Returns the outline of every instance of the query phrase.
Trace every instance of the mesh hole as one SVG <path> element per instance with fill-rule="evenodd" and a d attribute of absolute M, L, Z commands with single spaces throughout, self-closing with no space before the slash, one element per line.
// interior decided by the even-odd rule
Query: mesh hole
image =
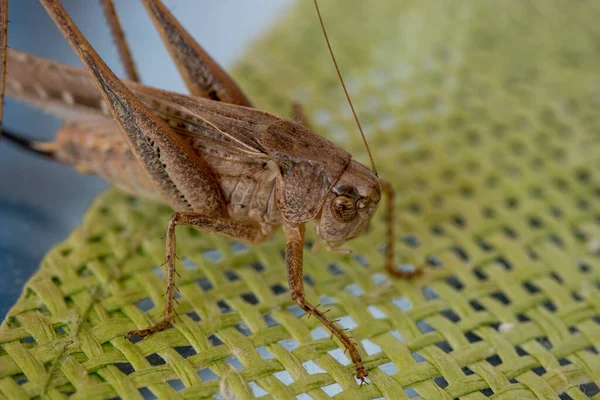
<path fill-rule="evenodd" d="M 227 358 L 226 357 L 225 361 L 236 369 L 238 372 L 244 370 L 244 368 L 243 366 L 237 357 L 233 356 L 231 356 Z"/>
<path fill-rule="evenodd" d="M 133 366 L 130 363 L 126 362 L 124 363 L 116 363 L 114 364 L 119 370 L 120 371 L 126 375 L 128 375 L 136 371 L 134 370 Z"/>
<path fill-rule="evenodd" d="M 218 249 L 213 249 L 204 252 L 203 255 L 205 258 L 214 263 L 218 263 L 224 259 L 224 256 L 222 252 Z"/>
<path fill-rule="evenodd" d="M 311 331 L 311 336 L 313 340 L 317 340 L 330 337 L 330 333 L 329 335 L 326 330 L 322 327 L 319 327 Z"/>
<path fill-rule="evenodd" d="M 594 382 L 590 382 L 588 383 L 579 385 L 580 390 L 590 398 L 591 398 L 600 394 L 600 387 Z"/>
<path fill-rule="evenodd" d="M 261 271 L 262 273 L 265 269 L 265 266 L 260 262 L 258 261 L 251 264 L 251 268 L 260 273 Z"/>
<path fill-rule="evenodd" d="M 154 400 L 159 398 L 147 387 L 141 387 L 143 388 L 139 388 L 138 391 L 144 400 Z"/>
<path fill-rule="evenodd" d="M 460 316 L 450 309 L 446 310 L 444 310 L 440 312 L 441 315 L 452 322 L 458 322 L 461 320 Z"/>
<path fill-rule="evenodd" d="M 177 392 L 181 391 L 181 390 L 185 389 L 185 385 L 183 383 L 180 379 L 175 379 L 171 380 L 168 380 L 167 382 L 171 388 L 172 388 Z"/>
<path fill-rule="evenodd" d="M 277 343 L 282 346 L 283 346 L 286 350 L 290 352 L 299 347 L 299 344 L 297 340 L 293 339 L 285 339 L 287 340 L 282 340 Z"/>
<path fill-rule="evenodd" d="M 257 382 L 252 381 L 248 383 L 250 384 L 249 385 L 252 390 L 255 397 L 258 398 L 262 397 L 269 394 L 269 393 L 256 383 Z"/>
<path fill-rule="evenodd" d="M 210 368 L 203 368 L 205 369 L 198 370 L 197 373 L 202 380 L 203 382 L 207 382 L 211 381 L 216 380 L 219 378 Z"/>
<path fill-rule="evenodd" d="M 461 281 L 457 276 L 453 275 L 454 276 L 451 276 L 446 279 L 446 283 L 455 289 L 459 291 L 463 289 L 464 288 L 464 284 Z"/>
<path fill-rule="evenodd" d="M 387 317 L 385 313 L 380 310 L 380 309 L 373 305 L 369 305 L 367 309 L 373 318 L 378 319 L 387 319 Z"/>
<path fill-rule="evenodd" d="M 204 291 L 208 291 L 214 288 L 213 284 L 212 283 L 208 278 L 202 278 L 195 281 L 198 286 Z"/>
<path fill-rule="evenodd" d="M 271 327 L 280 325 L 278 321 L 277 321 L 269 314 L 265 314 L 263 315 L 263 319 L 269 328 L 270 327 Z"/>
<path fill-rule="evenodd" d="M 234 282 L 240 280 L 240 278 L 236 271 L 230 270 L 226 270 L 225 269 L 224 274 L 226 278 L 229 282 Z"/>
<path fill-rule="evenodd" d="M 184 358 L 188 358 L 198 353 L 195 350 L 192 346 L 191 346 L 177 346 L 173 348 Z"/>
<path fill-rule="evenodd" d="M 260 346 L 255 349 L 260 356 L 263 360 L 267 360 L 275 358 L 275 356 L 264 346 Z"/>
<path fill-rule="evenodd" d="M 136 307 L 140 310 L 144 312 L 146 312 L 152 309 L 155 305 L 151 298 L 144 298 L 136 303 Z"/>
<path fill-rule="evenodd" d="M 220 300 L 216 302 L 222 314 L 223 313 L 228 313 L 233 312 L 233 310 L 225 300 Z"/>
<path fill-rule="evenodd" d="M 248 292 L 250 293 L 245 293 L 241 295 L 241 298 L 247 303 L 252 305 L 256 305 L 260 303 L 260 302 L 257 296 L 252 293 Z"/>
<path fill-rule="evenodd" d="M 235 324 L 234 325 L 234 326 L 238 332 L 245 336 L 248 336 L 252 334 L 252 330 L 246 324 L 242 322 Z"/>
<path fill-rule="evenodd" d="M 502 364 L 502 361 L 498 355 L 494 355 L 485 359 L 489 363 L 494 367 Z"/>
<path fill-rule="evenodd" d="M 273 374 L 277 379 L 287 386 L 288 386 L 293 383 L 294 383 L 294 379 L 288 371 L 281 371 Z"/>
<path fill-rule="evenodd" d="M 450 345 L 448 341 L 445 341 L 441 342 L 435 343 L 436 348 L 437 347 L 446 353 L 451 353 L 453 350 L 452 346 Z"/>
<path fill-rule="evenodd" d="M 331 397 L 335 396 L 343 391 L 341 386 L 336 383 L 334 384 L 322 387 L 321 388 L 325 393 Z"/>
<path fill-rule="evenodd" d="M 378 367 L 380 369 L 389 376 L 393 375 L 397 373 L 398 373 L 398 369 L 393 362 L 390 362 L 383 364 Z"/>
<path fill-rule="evenodd" d="M 335 276 L 338 275 L 344 274 L 344 272 L 337 264 L 333 263 L 329 263 L 328 265 L 328 269 L 331 274 Z"/>
<path fill-rule="evenodd" d="M 201 318 L 199 314 L 195 311 L 191 311 L 191 312 L 186 313 L 187 316 L 191 318 L 194 322 L 198 322 L 201 321 Z"/>
<path fill-rule="evenodd" d="M 364 350 L 367 354 L 369 356 L 380 353 L 382 352 L 382 348 L 368 339 L 364 339 L 360 341 L 362 345 L 364 349 Z"/>
<path fill-rule="evenodd" d="M 210 335 L 208 338 L 209 341 L 212 346 L 217 346 L 225 344 L 215 335 Z"/>
<path fill-rule="evenodd" d="M 325 373 L 328 371 L 326 371 L 317 365 L 314 361 L 310 360 L 302 364 L 304 368 L 309 375 L 312 375 L 321 373 Z"/>
<path fill-rule="evenodd" d="M 281 284 L 277 283 L 277 284 L 271 286 L 271 288 L 272 292 L 276 295 L 279 295 L 287 292 L 288 290 L 289 289 Z"/>
<path fill-rule="evenodd" d="M 440 376 L 435 378 L 434 379 L 435 384 L 442 389 L 446 388 L 448 385 L 448 383 L 444 377 Z"/>
<path fill-rule="evenodd" d="M 156 353 L 153 353 L 145 357 L 148 362 L 153 366 L 166 364 L 166 362 L 160 355 Z"/>

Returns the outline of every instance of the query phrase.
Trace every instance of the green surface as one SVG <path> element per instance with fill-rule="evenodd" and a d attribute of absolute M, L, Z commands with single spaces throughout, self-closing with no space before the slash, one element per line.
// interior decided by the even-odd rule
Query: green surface
<path fill-rule="evenodd" d="M 230 393 L 240 398 L 321 399 L 333 394 L 340 399 L 404 398 L 447 399 L 575 399 L 600 398 L 600 187 L 600 107 L 599 3 L 590 1 L 379 1 L 322 1 L 323 14 L 339 61 L 369 137 L 381 175 L 392 180 L 397 190 L 397 264 L 421 264 L 430 256 L 440 264 L 415 282 L 393 280 L 384 273 L 381 246 L 384 228 L 382 212 L 374 220 L 368 233 L 349 244 L 353 256 L 305 252 L 306 296 L 313 302 L 330 304 L 331 312 L 361 345 L 371 384 L 359 387 L 353 376 L 354 369 L 316 320 L 300 316 L 289 296 L 282 254 L 285 242 L 281 233 L 268 243 L 250 247 L 178 227 L 180 294 L 177 323 L 172 328 L 132 345 L 122 335 L 160 320 L 162 312 L 164 236 L 170 211 L 111 191 L 99 197 L 78 229 L 49 253 L 0 330 L 0 399 L 61 398 L 101 399 L 115 397 L 138 399 L 151 393 L 160 398 L 226 398 Z M 288 116 L 290 100 L 303 102 L 315 128 L 363 160 L 367 161 L 324 44 L 312 4 L 306 0 L 245 55 L 234 74 L 260 107 Z"/>

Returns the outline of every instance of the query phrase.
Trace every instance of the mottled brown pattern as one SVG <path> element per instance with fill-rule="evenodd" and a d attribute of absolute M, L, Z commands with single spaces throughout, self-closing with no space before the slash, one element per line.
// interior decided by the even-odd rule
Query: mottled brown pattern
<path fill-rule="evenodd" d="M 56 140 L 51 146 L 43 145 L 48 150 L 52 150 L 58 160 L 74 166 L 80 173 L 95 174 L 117 187 L 151 201 L 165 203 L 153 180 L 149 179 L 143 167 L 137 160 L 126 142 L 118 132 L 118 126 L 111 120 L 103 123 L 87 123 L 83 122 L 67 124 L 59 130 Z M 202 137 L 189 135 L 185 137 L 192 148 L 201 156 L 205 158 L 216 175 L 228 205 L 229 215 L 238 220 L 247 220 L 259 223 L 263 228 L 263 233 L 267 234 L 271 232 L 274 225 L 281 223 L 281 215 L 275 201 L 275 180 L 277 173 L 276 165 L 271 161 L 261 161 L 243 154 L 238 154 L 226 146 L 217 146 L 207 147 Z M 241 175 L 236 171 L 245 171 Z"/>
<path fill-rule="evenodd" d="M 63 162 L 74 166 L 80 173 L 95 174 L 101 177 L 111 184 L 130 193 L 155 202 L 164 202 L 153 181 L 149 179 L 142 165 L 138 162 L 125 141 L 118 132 L 118 126 L 110 120 L 103 123 L 68 123 L 57 132 L 56 140 L 51 148 L 57 159 Z"/>
<path fill-rule="evenodd" d="M 251 107 L 251 103 L 235 82 L 228 75 L 198 44 L 174 17 L 163 3 L 158 1 L 146 0 L 142 1 L 176 64 L 180 73 L 192 95 L 204 97 L 228 103 Z"/>
<path fill-rule="evenodd" d="M 54 143 L 32 145 L 86 173 L 95 173 L 115 185 L 140 196 L 170 205 L 174 211 L 166 235 L 167 288 L 164 319 L 155 325 L 128 333 L 145 336 L 167 328 L 173 319 L 175 283 L 175 226 L 192 225 L 206 231 L 253 243 L 266 239 L 278 225 L 283 224 L 287 240 L 286 257 L 291 295 L 301 308 L 321 321 L 344 345 L 356 366 L 357 376 L 362 382 L 367 374 L 357 349 L 348 336 L 305 298 L 302 277 L 305 222 L 319 218 L 318 232 L 328 248 L 337 247 L 360 234 L 373 216 L 381 196 L 381 187 L 377 176 L 352 158 L 350 154 L 301 124 L 253 108 L 226 103 L 249 104 L 237 86 L 188 35 L 159 0 L 144 0 L 188 85 L 202 97 L 187 96 L 119 80 L 100 58 L 56 0 L 40 0 L 86 67 L 86 71 L 12 51 L 8 52 L 10 76 L 9 94 L 53 113 L 67 121 Z M 303 114 L 296 106 L 297 115 Z"/>

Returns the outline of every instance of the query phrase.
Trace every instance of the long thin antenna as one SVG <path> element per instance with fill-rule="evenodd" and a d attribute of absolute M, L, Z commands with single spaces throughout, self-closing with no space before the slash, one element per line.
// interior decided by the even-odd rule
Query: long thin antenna
<path fill-rule="evenodd" d="M 369 156 L 371 163 L 372 172 L 377 176 L 378 175 L 372 155 L 362 128 L 356 112 L 347 90 L 340 71 L 329 40 L 323 20 L 318 5 L 317 0 L 314 0 L 315 7 L 317 12 L 324 36 L 331 56 L 339 78 L 348 102 L 351 108 L 353 114 Z"/>

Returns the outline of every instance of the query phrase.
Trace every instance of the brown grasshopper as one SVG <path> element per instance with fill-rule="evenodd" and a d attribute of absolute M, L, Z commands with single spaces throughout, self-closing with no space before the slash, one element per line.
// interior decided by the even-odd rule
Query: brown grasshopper
<path fill-rule="evenodd" d="M 135 82 L 137 75 L 111 0 L 102 0 L 106 15 L 131 81 L 122 81 L 110 70 L 77 28 L 58 0 L 40 0 L 87 69 L 83 70 L 6 48 L 5 36 L 0 35 L 0 44 L 8 61 L 7 95 L 63 117 L 66 123 L 58 132 L 56 141 L 50 143 L 30 142 L 5 131 L 6 136 L 27 148 L 73 166 L 81 172 L 99 175 L 115 186 L 143 198 L 168 204 L 174 211 L 167 228 L 166 243 L 167 288 L 164 319 L 153 326 L 127 333 L 143 337 L 168 328 L 174 318 L 175 270 L 175 228 L 179 225 L 190 225 L 205 231 L 252 243 L 264 241 L 282 224 L 287 241 L 285 255 L 291 298 L 307 313 L 314 316 L 336 336 L 348 351 L 361 381 L 368 375 L 356 346 L 342 330 L 304 297 L 303 276 L 303 251 L 305 223 L 318 219 L 317 232 L 328 249 L 335 249 L 345 242 L 360 235 L 374 214 L 383 193 L 388 197 L 388 211 L 386 269 L 396 276 L 409 277 L 415 274 L 395 270 L 393 263 L 393 191 L 391 186 L 378 178 L 373 163 L 372 171 L 353 159 L 351 155 L 302 124 L 255 109 L 237 85 L 190 36 L 160 0 L 142 0 L 192 95 L 184 95 L 153 88 Z M 0 0 L 0 15 L 6 23 L 6 5 Z M 300 106 L 295 108 L 297 117 L 303 118 Z M 331 48 L 319 13 L 327 44 Z"/>

